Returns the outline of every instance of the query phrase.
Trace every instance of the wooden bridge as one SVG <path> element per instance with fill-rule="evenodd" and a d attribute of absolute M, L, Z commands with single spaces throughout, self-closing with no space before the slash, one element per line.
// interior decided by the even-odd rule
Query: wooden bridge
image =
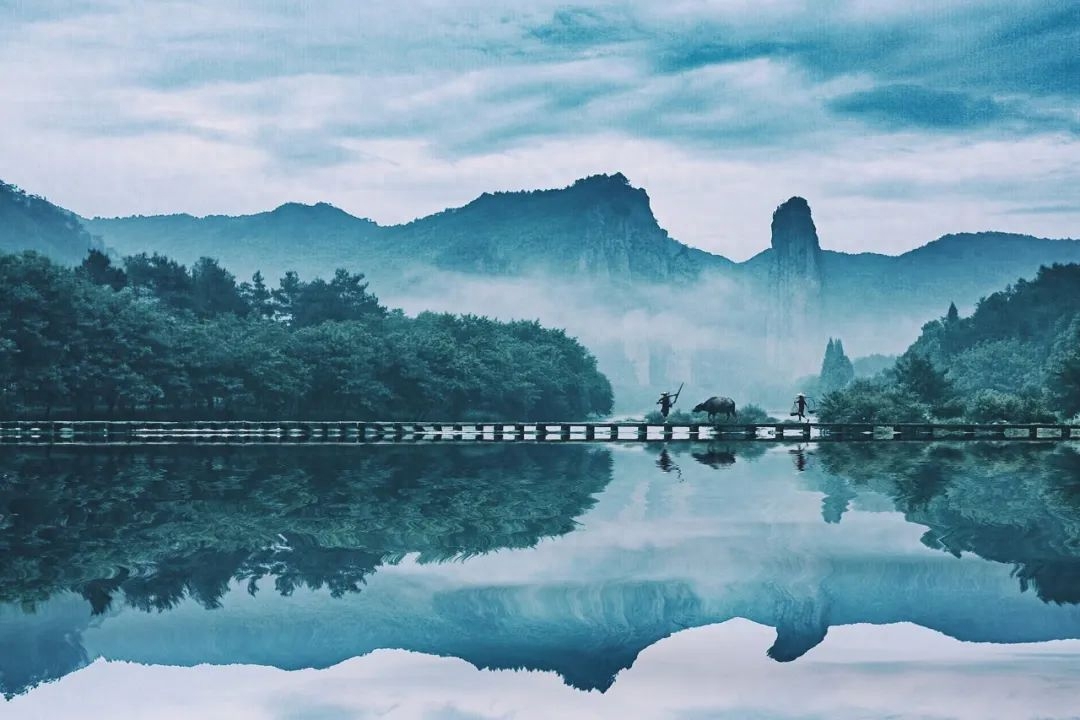
<path fill-rule="evenodd" d="M 752 441 L 923 441 L 946 440 L 1080 440 L 1080 426 L 1053 424 L 823 424 L 819 423 L 665 424 L 622 422 L 548 422 L 514 423 L 298 421 L 200 421 L 178 422 L 131 421 L 19 421 L 0 421 L 0 444 L 229 442 L 234 443 L 273 443 L 296 442 L 352 443 L 464 441 L 533 442 L 572 441 L 603 442 Z"/>

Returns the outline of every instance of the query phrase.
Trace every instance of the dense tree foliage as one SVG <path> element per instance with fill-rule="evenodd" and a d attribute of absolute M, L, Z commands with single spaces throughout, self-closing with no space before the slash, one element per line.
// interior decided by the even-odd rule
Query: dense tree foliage
<path fill-rule="evenodd" d="M 611 412 L 612 389 L 585 348 L 562 331 L 546 329 L 534 322 L 501 323 L 486 318 L 425 313 L 414 319 L 382 307 L 361 276 L 340 269 L 331 280 L 302 281 L 290 272 L 272 292 L 260 274 L 240 284 L 213 259 L 203 258 L 190 269 L 164 256 L 142 254 L 126 258 L 122 269 L 113 266 L 106 255 L 94 251 L 76 271 L 65 269 L 33 253 L 0 256 L 0 286 L 6 290 L 0 305 L 0 416 L 248 418 L 275 417 L 379 419 L 575 419 Z"/>
<path fill-rule="evenodd" d="M 855 372 L 851 361 L 845 354 L 841 340 L 830 338 L 827 345 L 819 377 L 819 386 L 822 392 L 827 392 L 842 389 L 851 383 L 855 377 Z"/>
<path fill-rule="evenodd" d="M 867 423 L 888 422 L 911 423 L 927 420 L 929 408 L 911 393 L 893 383 L 886 382 L 876 379 L 857 379 L 845 389 L 827 393 L 819 403 L 818 414 L 822 421 L 840 423 Z"/>
<path fill-rule="evenodd" d="M 1078 348 L 1062 359 L 1055 368 L 1051 383 L 1055 394 L 1055 400 L 1065 414 L 1071 416 L 1080 415 L 1080 348 Z"/>
<path fill-rule="evenodd" d="M 912 348 L 947 372 L 959 391 L 970 397 L 980 390 L 992 390 L 1059 411 L 1068 411 L 1060 385 L 1063 379 L 1058 372 L 1080 348 L 1080 265 L 1054 265 L 1041 268 L 1033 281 L 1020 280 L 1004 290 L 984 298 L 970 317 L 938 320 L 928 323 Z"/>
<path fill-rule="evenodd" d="M 924 405 L 923 418 L 947 419 L 961 416 L 973 421 L 1047 421 L 1056 412 L 1067 418 L 1080 413 L 1080 265 L 1056 265 L 1041 268 L 1033 281 L 1021 280 L 1003 291 L 983 299 L 970 317 L 961 318 L 952 305 L 944 317 L 926 324 L 919 338 L 888 372 L 828 396 L 822 403 L 822 419 L 845 422 L 871 416 L 900 421 L 886 412 L 870 413 L 868 405 L 883 401 L 884 396 L 905 396 L 906 401 Z"/>

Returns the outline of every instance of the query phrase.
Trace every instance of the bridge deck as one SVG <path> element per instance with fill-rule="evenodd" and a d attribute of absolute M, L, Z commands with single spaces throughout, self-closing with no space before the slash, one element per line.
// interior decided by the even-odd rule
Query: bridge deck
<path fill-rule="evenodd" d="M 547 422 L 507 423 L 310 421 L 199 421 L 177 422 L 137 421 L 0 421 L 0 443 L 95 443 L 212 442 L 334 442 L 339 443 L 453 441 L 549 442 L 553 441 L 640 442 L 707 441 L 718 440 L 775 441 L 911 441 L 1005 439 L 1012 440 L 1080 440 L 1080 426 L 1056 424 L 840 424 L 806 423 L 657 424 L 624 422 Z"/>

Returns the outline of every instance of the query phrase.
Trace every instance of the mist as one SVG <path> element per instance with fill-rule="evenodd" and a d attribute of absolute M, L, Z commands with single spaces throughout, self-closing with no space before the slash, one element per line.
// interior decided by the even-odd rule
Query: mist
<path fill-rule="evenodd" d="M 901 353 L 916 337 L 926 319 L 900 314 L 894 317 L 858 317 L 829 313 L 799 338 L 791 338 L 778 362 L 766 362 L 768 295 L 749 279 L 713 272 L 692 283 L 623 285 L 616 283 L 535 275 L 524 277 L 482 277 L 424 267 L 411 270 L 381 290 L 377 281 L 372 288 L 385 304 L 415 315 L 426 311 L 481 315 L 505 321 L 534 320 L 575 337 L 594 354 L 615 389 L 615 415 L 641 415 L 654 408 L 658 393 L 685 387 L 676 409 L 685 410 L 713 395 L 731 396 L 739 407 L 752 403 L 767 408 L 786 407 L 799 379 L 818 373 L 828 337 L 842 337 L 852 356 Z"/>

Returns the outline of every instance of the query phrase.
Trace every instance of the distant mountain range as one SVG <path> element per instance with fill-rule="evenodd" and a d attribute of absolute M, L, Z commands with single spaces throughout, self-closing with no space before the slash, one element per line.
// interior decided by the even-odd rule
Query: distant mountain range
<path fill-rule="evenodd" d="M 645 191 L 631 187 L 623 174 L 589 176 L 562 190 L 485 194 L 461 208 L 451 209 L 402 225 L 382 226 L 324 203 L 309 205 L 289 203 L 265 213 L 240 217 L 178 215 L 84 220 L 84 225 L 120 255 L 157 250 L 189 264 L 202 255 L 213 256 L 244 277 L 258 269 L 270 278 L 292 269 L 303 275 L 328 275 L 343 265 L 377 278 L 392 275 L 403 267 L 420 265 L 447 271 L 504 276 L 555 274 L 631 283 L 697 277 L 703 269 L 730 266 L 731 261 L 674 241 L 655 221 Z"/>
<path fill-rule="evenodd" d="M 260 269 L 271 284 L 288 269 L 304 277 L 329 276 L 338 266 L 365 273 L 378 296 L 411 312 L 426 309 L 537 319 L 575 334 L 597 354 L 622 399 L 636 386 L 641 402 L 654 388 L 684 381 L 706 392 L 761 393 L 762 384 L 747 378 L 763 372 L 763 358 L 772 369 L 769 377 L 816 372 L 827 337 L 841 337 L 852 355 L 901 352 L 915 339 L 925 321 L 942 316 L 952 301 L 966 314 L 982 298 L 1047 264 L 1080 262 L 1080 240 L 1057 240 L 997 232 L 950 234 L 899 256 L 822 251 L 807 202 L 797 197 L 783 204 L 774 218 L 772 246 L 741 264 L 678 242 L 656 223 L 647 193 L 619 174 L 589 176 L 561 189 L 484 194 L 468 204 L 401 225 L 383 226 L 324 203 L 309 205 L 289 203 L 268 212 L 244 216 L 171 215 L 84 219 L 7 185 L 0 185 L 0 250 L 36 249 L 62 262 L 75 263 L 96 243 L 118 256 L 157 251 L 189 265 L 203 255 L 216 258 L 242 280 Z"/>
<path fill-rule="evenodd" d="M 427 267 L 482 276 L 554 275 L 627 284 L 693 280 L 711 272 L 764 281 L 774 254 L 770 247 L 742 264 L 683 244 L 670 237 L 656 222 L 645 190 L 632 187 L 625 176 L 618 174 L 586 177 L 563 189 L 484 194 L 463 207 L 448 210 L 401 225 L 383 226 L 325 203 L 310 205 L 287 203 L 271 211 L 252 215 L 195 217 L 187 214 L 84 219 L 10 185 L 0 184 L 0 250 L 36 249 L 62 262 L 78 262 L 90 246 L 103 246 L 119 255 L 158 251 L 189 265 L 202 256 L 215 257 L 242 279 L 259 269 L 270 279 L 292 269 L 304 276 L 329 275 L 340 266 L 392 281 L 402 267 Z M 899 256 L 822 251 L 827 305 L 847 306 L 852 295 L 874 307 L 901 302 L 943 310 L 951 300 L 965 306 L 1021 277 L 1030 277 L 1041 263 L 1080 262 L 1080 240 L 1054 240 L 1007 233 L 953 233 Z"/>

